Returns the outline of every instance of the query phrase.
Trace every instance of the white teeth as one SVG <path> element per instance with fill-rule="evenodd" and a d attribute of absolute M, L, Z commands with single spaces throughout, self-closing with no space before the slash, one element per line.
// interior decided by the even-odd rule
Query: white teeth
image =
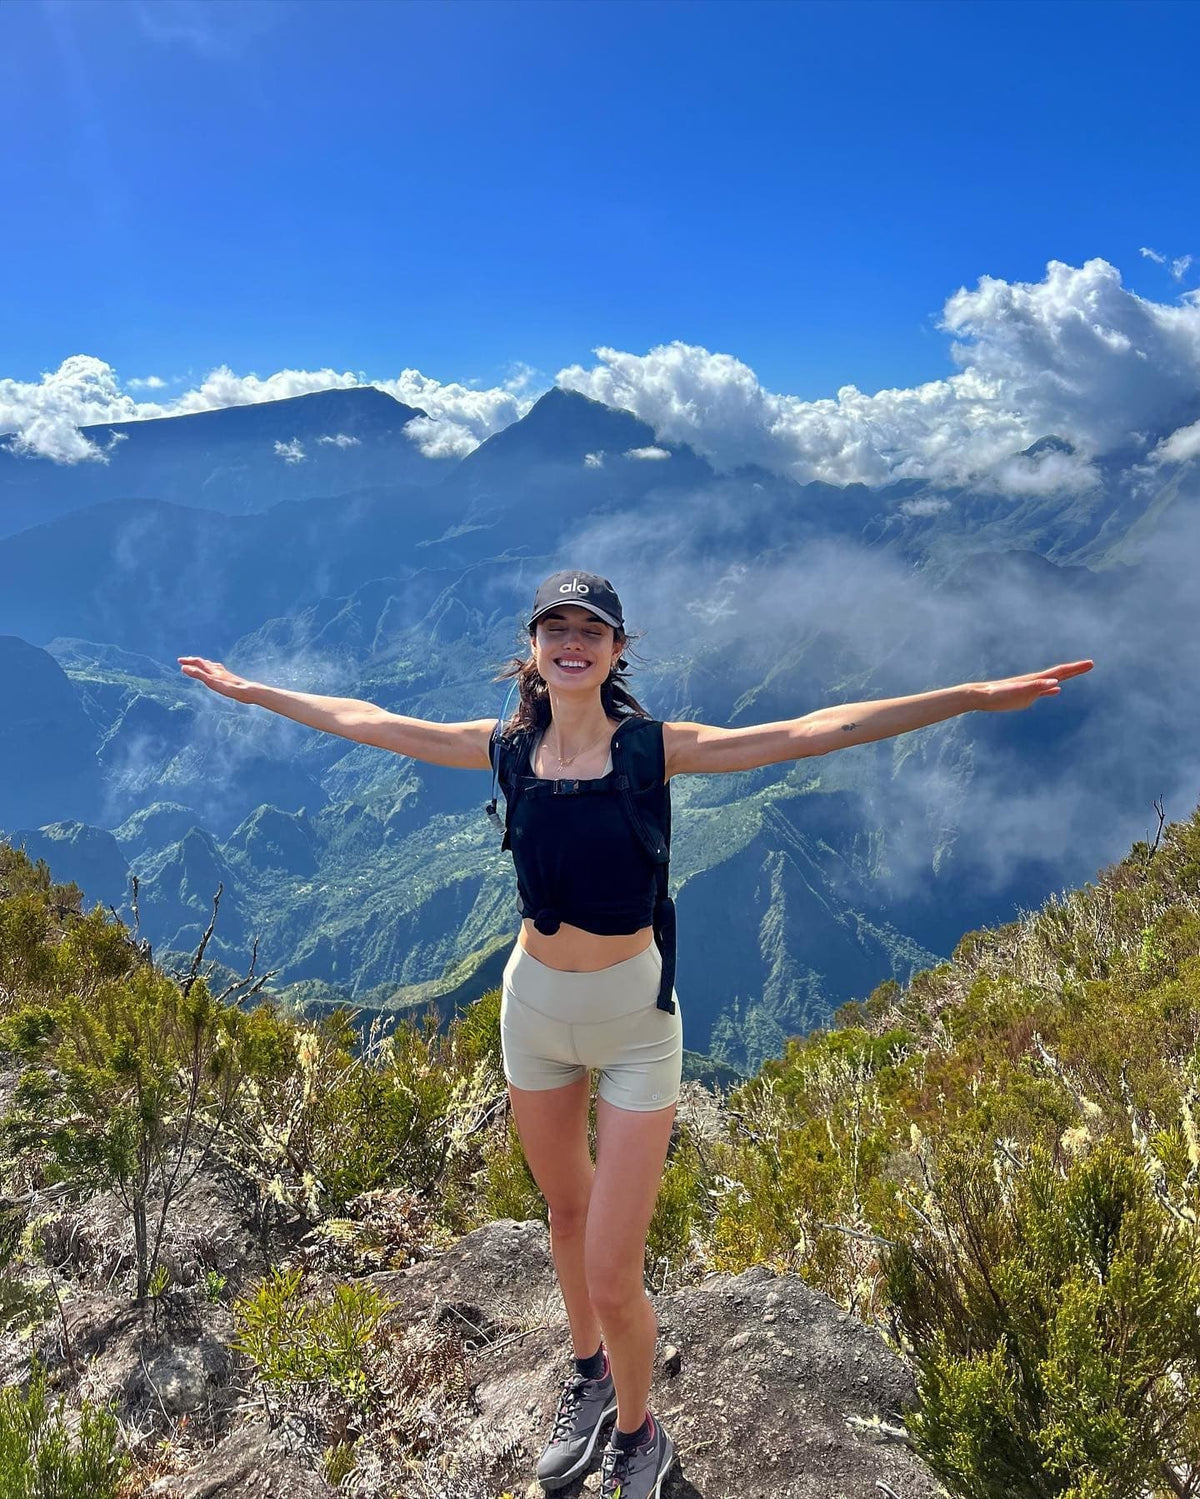
<path fill-rule="evenodd" d="M 570 662 L 563 660 L 559 660 L 555 663 L 564 668 L 577 670 L 586 668 L 589 663 L 583 662 Z"/>

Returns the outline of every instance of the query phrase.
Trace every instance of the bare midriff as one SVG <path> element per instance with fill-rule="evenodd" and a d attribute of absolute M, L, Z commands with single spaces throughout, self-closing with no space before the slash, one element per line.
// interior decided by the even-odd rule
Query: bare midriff
<path fill-rule="evenodd" d="M 631 934 L 599 935 L 564 922 L 551 937 L 537 931 L 531 918 L 524 918 L 516 941 L 535 958 L 549 967 L 569 972 L 594 972 L 633 957 L 646 950 L 653 940 L 653 929 L 650 925 Z"/>

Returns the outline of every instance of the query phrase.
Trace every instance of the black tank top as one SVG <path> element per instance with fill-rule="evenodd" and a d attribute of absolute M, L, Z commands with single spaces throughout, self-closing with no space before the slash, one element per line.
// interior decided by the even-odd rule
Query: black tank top
<path fill-rule="evenodd" d="M 532 775 L 533 745 L 521 770 L 522 793 L 514 811 L 511 832 L 511 849 L 516 869 L 520 915 L 533 919 L 537 930 L 552 936 L 562 921 L 599 935 L 628 935 L 653 924 L 656 896 L 656 869 L 633 831 L 619 801 L 612 768 L 595 780 L 558 783 Z M 572 794 L 558 794 L 558 784 L 577 788 Z"/>

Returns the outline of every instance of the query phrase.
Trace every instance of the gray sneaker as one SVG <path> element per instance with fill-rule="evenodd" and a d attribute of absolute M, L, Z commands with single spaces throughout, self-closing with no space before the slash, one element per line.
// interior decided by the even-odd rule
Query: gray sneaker
<path fill-rule="evenodd" d="M 611 1437 L 603 1452 L 599 1499 L 659 1499 L 664 1478 L 674 1459 L 674 1444 L 657 1419 L 651 1415 L 654 1428 L 652 1436 L 644 1445 L 625 1452 L 615 1446 Z"/>
<path fill-rule="evenodd" d="M 605 1374 L 600 1379 L 588 1379 L 576 1373 L 561 1382 L 559 1399 L 551 1437 L 538 1462 L 536 1474 L 543 1488 L 548 1491 L 566 1486 L 584 1471 L 593 1452 L 602 1422 L 616 1411 L 617 1403 L 613 1379 L 606 1360 Z"/>

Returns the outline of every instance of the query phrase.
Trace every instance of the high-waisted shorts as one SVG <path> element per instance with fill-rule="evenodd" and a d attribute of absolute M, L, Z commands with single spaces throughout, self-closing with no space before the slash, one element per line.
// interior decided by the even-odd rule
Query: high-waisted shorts
<path fill-rule="evenodd" d="M 674 1014 L 657 1007 L 662 959 L 653 939 L 646 949 L 632 957 L 596 971 L 562 971 L 543 964 L 517 942 L 504 969 L 500 1024 L 505 1078 L 518 1089 L 544 1090 L 569 1085 L 594 1068 L 600 1071 L 598 1095 L 617 1107 L 644 1112 L 664 1108 L 678 1100 L 682 1065 L 682 1018 L 677 996 Z"/>

